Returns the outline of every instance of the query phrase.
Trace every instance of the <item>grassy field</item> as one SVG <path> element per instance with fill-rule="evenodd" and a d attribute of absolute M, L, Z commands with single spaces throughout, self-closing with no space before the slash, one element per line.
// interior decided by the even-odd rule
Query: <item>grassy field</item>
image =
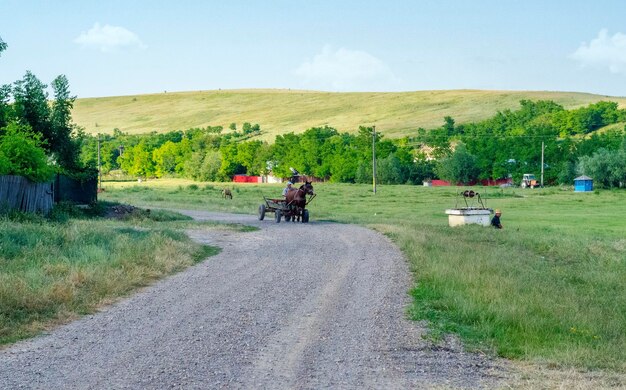
<path fill-rule="evenodd" d="M 244 122 L 257 123 L 262 127 L 262 139 L 273 141 L 276 135 L 288 132 L 302 132 L 311 127 L 328 125 L 342 132 L 357 132 L 359 125 L 376 125 L 378 130 L 388 137 L 395 138 L 413 134 L 418 127 L 429 129 L 442 125 L 444 116 L 452 116 L 458 124 L 492 117 L 498 110 L 517 109 L 521 99 L 540 100 L 552 100 L 569 109 L 587 105 L 602 100 L 617 101 L 623 108 L 626 104 L 626 98 L 610 97 L 590 94 L 567 92 L 508 91 L 462 90 L 385 93 L 334 93 L 307 91 L 275 90 L 220 90 L 214 91 L 180 92 L 143 95 L 77 99 L 72 112 L 74 122 L 85 128 L 88 133 L 112 133 L 114 128 L 133 134 L 177 130 L 186 130 L 190 128 L 221 125 L 227 130 L 230 123 L 237 123 L 239 131 Z"/>
<path fill-rule="evenodd" d="M 597 130 L 597 133 L 604 133 L 608 131 L 624 130 L 626 127 L 626 123 L 622 122 L 617 123 L 605 126 Z M 596 132 L 592 133 L 590 134 L 595 134 Z"/>
<path fill-rule="evenodd" d="M 432 323 L 433 338 L 450 331 L 459 334 L 471 348 L 496 352 L 501 356 L 560 368 L 626 370 L 626 225 L 623 220 L 626 210 L 626 191 L 600 191 L 592 193 L 574 193 L 571 188 L 522 189 L 477 188 L 489 207 L 502 209 L 503 230 L 472 226 L 449 228 L 444 210 L 464 203 L 457 195 L 461 188 L 430 188 L 418 186 L 379 186 L 377 195 L 372 195 L 371 186 L 321 183 L 314 186 L 318 195 L 310 206 L 311 219 L 363 224 L 389 235 L 405 253 L 415 274 L 415 286 L 411 292 L 414 302 L 408 313 L 413 319 L 427 319 Z M 281 185 L 226 184 L 233 189 L 233 201 L 220 198 L 219 191 L 224 184 L 203 183 L 172 179 L 140 183 L 106 183 L 105 199 L 157 206 L 255 213 L 264 196 L 279 196 Z"/>
<path fill-rule="evenodd" d="M 134 215 L 123 221 L 80 216 L 75 212 L 56 211 L 53 220 L 19 214 L 0 217 L 0 345 L 7 344 L 36 334 L 56 324 L 65 322 L 82 314 L 94 312 L 97 308 L 167 275 L 181 270 L 219 252 L 219 248 L 205 246 L 192 242 L 181 230 L 188 227 L 212 229 L 232 229 L 232 227 L 189 221 L 189 217 L 170 212 L 153 211 L 149 217 L 144 214 Z"/>

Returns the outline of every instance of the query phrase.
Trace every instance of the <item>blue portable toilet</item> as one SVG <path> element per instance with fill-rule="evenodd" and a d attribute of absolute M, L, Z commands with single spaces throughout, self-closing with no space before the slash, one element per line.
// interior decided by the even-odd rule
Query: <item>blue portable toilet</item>
<path fill-rule="evenodd" d="M 593 191 L 593 179 L 584 175 L 578 177 L 574 179 L 574 191 L 577 192 L 586 192 Z"/>

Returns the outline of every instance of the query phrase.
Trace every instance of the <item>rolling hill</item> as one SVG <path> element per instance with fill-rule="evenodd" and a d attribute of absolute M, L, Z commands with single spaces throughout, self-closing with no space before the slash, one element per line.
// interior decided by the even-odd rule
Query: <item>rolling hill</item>
<path fill-rule="evenodd" d="M 341 131 L 355 132 L 360 125 L 376 125 L 377 130 L 392 138 L 410 135 L 420 126 L 427 129 L 440 126 L 445 116 L 452 116 L 458 124 L 489 118 L 499 110 L 519 108 L 519 100 L 553 100 L 568 109 L 580 107 L 603 100 L 615 101 L 626 108 L 626 97 L 611 97 L 584 93 L 566 92 L 461 90 L 373 93 L 337 93 L 289 90 L 214 90 L 208 91 L 180 92 L 113 97 L 85 98 L 76 100 L 72 114 L 75 122 L 89 133 L 112 133 L 114 128 L 133 134 L 188 129 L 194 127 L 216 126 L 221 125 L 227 131 L 229 124 L 235 122 L 239 130 L 244 122 L 258 123 L 262 131 L 261 139 L 273 140 L 275 135 L 290 132 L 301 132 L 311 127 L 328 125 Z"/>

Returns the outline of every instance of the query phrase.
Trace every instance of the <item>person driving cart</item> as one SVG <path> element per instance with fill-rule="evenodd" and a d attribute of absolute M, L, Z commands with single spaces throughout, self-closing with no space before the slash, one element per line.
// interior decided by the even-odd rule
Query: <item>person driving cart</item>
<path fill-rule="evenodd" d="M 294 184 L 290 181 L 288 181 L 286 187 L 283 189 L 282 196 L 286 198 L 288 192 L 293 189 L 292 185 Z"/>

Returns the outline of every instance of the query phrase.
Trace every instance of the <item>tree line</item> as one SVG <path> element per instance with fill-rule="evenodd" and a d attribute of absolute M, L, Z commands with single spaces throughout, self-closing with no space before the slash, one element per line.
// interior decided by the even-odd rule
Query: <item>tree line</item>
<path fill-rule="evenodd" d="M 220 126 L 130 136 L 116 129 L 113 134 L 100 136 L 102 167 L 104 173 L 119 169 L 132 176 L 145 177 L 180 176 L 202 181 L 230 181 L 235 174 L 261 175 L 272 174 L 279 177 L 291 177 L 291 167 L 304 174 L 335 182 L 369 183 L 372 176 L 372 145 L 374 140 L 377 162 L 377 181 L 384 184 L 420 184 L 425 180 L 438 178 L 464 183 L 482 179 L 511 177 L 517 182 L 524 173 L 539 173 L 541 162 L 541 142 L 545 147 L 545 182 L 571 184 L 575 176 L 583 173 L 597 178 L 599 184 L 609 187 L 623 185 L 626 171 L 623 164 L 626 147 L 626 130 L 618 129 L 596 132 L 604 126 L 626 122 L 626 113 L 613 102 L 601 102 L 577 109 L 567 110 L 552 101 L 535 101 L 521 100 L 519 110 L 505 110 L 484 121 L 456 125 L 453 118 L 446 117 L 441 127 L 429 130 L 417 129 L 414 136 L 392 140 L 386 139 L 369 127 L 360 127 L 356 134 L 341 132 L 331 127 L 315 127 L 298 134 L 292 132 L 277 136 L 272 144 L 249 138 L 261 132 L 260 125 L 243 124 L 244 132 L 223 133 Z M 81 158 L 82 164 L 94 166 L 97 156 L 96 136 L 83 136 Z M 236 131 L 234 122 L 229 128 Z M 609 161 L 608 165 L 599 161 Z"/>
<path fill-rule="evenodd" d="M 452 118 L 446 117 L 443 127 L 429 131 L 419 130 L 414 142 L 432 146 L 434 154 L 442 158 L 438 171 L 439 175 L 454 181 L 465 181 L 478 179 L 512 177 L 517 183 L 524 173 L 539 173 L 541 169 L 542 142 L 544 146 L 544 166 L 546 182 L 550 183 L 571 184 L 576 176 L 583 174 L 590 176 L 606 187 L 623 186 L 626 181 L 626 129 L 623 125 L 626 120 L 626 110 L 619 109 L 616 102 L 600 102 L 570 111 L 551 101 L 535 101 L 521 100 L 519 110 L 505 110 L 486 120 L 457 126 Z M 605 158 L 611 161 L 610 168 L 598 169 L 593 162 Z M 456 176 L 450 173 L 449 165 L 464 166 Z M 606 126 L 616 124 L 623 126 L 610 129 L 598 130 Z"/>
<path fill-rule="evenodd" d="M 193 128 L 185 131 L 176 131 L 138 135 L 125 134 L 116 128 L 112 135 L 100 135 L 100 151 L 102 171 L 106 174 L 114 170 L 120 170 L 129 175 L 140 177 L 180 176 L 202 181 L 230 181 L 235 174 L 260 175 L 272 174 L 279 177 L 290 177 L 292 167 L 304 174 L 336 182 L 370 182 L 372 173 L 371 163 L 373 128 L 360 127 L 358 134 L 342 133 L 331 127 L 321 127 L 311 128 L 300 134 L 289 133 L 277 136 L 272 144 L 258 140 L 242 139 L 246 134 L 228 133 L 222 135 L 222 127 Z M 391 140 L 383 140 L 381 135 L 376 134 L 376 152 L 378 159 L 378 170 L 380 182 L 389 184 L 413 182 L 417 183 L 433 175 L 434 162 L 424 160 L 420 163 L 416 162 L 412 147 Z M 85 136 L 81 156 L 81 162 L 92 167 L 96 165 L 98 136 Z M 259 125 L 251 125 L 260 130 Z"/>

